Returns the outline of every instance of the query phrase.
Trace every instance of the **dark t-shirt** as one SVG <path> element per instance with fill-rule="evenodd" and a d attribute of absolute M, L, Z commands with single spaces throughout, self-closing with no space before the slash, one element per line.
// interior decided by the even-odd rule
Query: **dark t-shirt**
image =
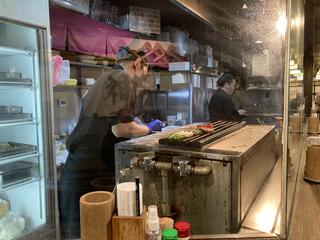
<path fill-rule="evenodd" d="M 120 122 L 124 123 L 133 121 L 134 119 L 133 115 L 127 114 L 122 114 L 115 117 L 98 117 L 94 116 L 91 118 L 80 118 L 78 123 L 75 129 L 68 139 L 67 144 L 67 148 L 70 154 L 66 165 L 76 170 L 83 170 L 88 171 L 90 170 L 97 171 L 98 169 L 103 170 L 107 168 L 109 171 L 114 172 L 114 145 L 119 142 L 126 140 L 125 138 L 117 138 L 112 132 L 111 128 Z"/>
<path fill-rule="evenodd" d="M 210 101 L 209 106 L 210 121 L 226 120 L 233 121 L 241 121 L 241 117 L 236 108 L 232 100 L 231 96 L 221 89 L 218 89 L 216 93 L 212 96 Z"/>

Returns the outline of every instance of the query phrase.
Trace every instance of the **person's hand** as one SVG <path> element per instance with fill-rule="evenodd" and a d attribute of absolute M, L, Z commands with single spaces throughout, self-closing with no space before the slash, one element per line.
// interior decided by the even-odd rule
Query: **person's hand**
<path fill-rule="evenodd" d="M 150 130 L 150 132 L 155 131 L 162 131 L 160 130 L 164 127 L 164 123 L 161 121 L 157 119 L 147 124 L 147 126 Z"/>
<path fill-rule="evenodd" d="M 243 109 L 239 109 L 238 112 L 241 116 L 246 116 L 247 115 L 247 111 Z"/>

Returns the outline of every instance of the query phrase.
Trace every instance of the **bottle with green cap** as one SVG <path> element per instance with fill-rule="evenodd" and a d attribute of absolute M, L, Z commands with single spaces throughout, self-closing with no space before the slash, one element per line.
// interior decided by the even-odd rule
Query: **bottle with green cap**
<path fill-rule="evenodd" d="M 162 240 L 177 240 L 178 238 L 178 234 L 176 229 L 164 229 L 162 232 Z"/>

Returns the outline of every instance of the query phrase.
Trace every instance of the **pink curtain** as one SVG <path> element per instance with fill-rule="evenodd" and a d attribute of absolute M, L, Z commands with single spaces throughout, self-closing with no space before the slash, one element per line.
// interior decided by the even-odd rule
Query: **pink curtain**
<path fill-rule="evenodd" d="M 137 34 L 127 31 L 118 29 L 110 25 L 102 23 L 68 10 L 55 6 L 50 8 L 51 33 L 53 41 L 52 42 L 52 48 L 65 50 L 66 49 L 72 51 L 105 57 L 107 52 L 107 37 L 110 36 L 133 37 Z M 114 49 L 115 53 L 117 53 L 118 49 Z M 112 54 L 113 58 L 114 54 Z"/>
<path fill-rule="evenodd" d="M 50 7 L 50 22 L 51 38 L 51 42 L 52 48 L 62 50 L 66 50 L 67 42 L 67 24 L 64 18 L 65 15 L 63 9 L 58 7 Z"/>

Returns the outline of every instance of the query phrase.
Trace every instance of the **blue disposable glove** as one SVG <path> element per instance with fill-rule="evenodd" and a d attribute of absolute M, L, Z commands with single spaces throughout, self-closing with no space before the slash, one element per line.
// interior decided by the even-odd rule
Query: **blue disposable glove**
<path fill-rule="evenodd" d="M 149 127 L 150 132 L 155 131 L 161 131 L 162 127 L 163 129 L 164 124 L 163 122 L 157 119 L 153 121 L 151 121 L 151 122 L 147 124 L 148 129 Z"/>

